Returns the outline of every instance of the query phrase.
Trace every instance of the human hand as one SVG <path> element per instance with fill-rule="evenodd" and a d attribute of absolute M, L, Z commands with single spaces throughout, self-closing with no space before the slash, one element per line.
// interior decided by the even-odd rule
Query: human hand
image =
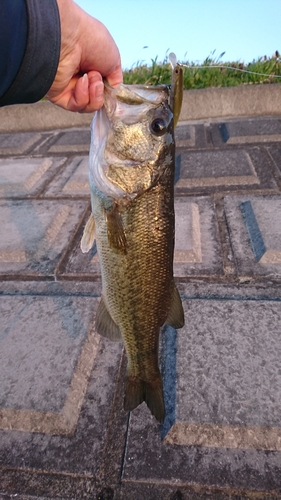
<path fill-rule="evenodd" d="M 46 96 L 52 102 L 70 111 L 91 112 L 101 108 L 103 104 L 104 87 L 102 77 L 106 77 L 111 86 L 116 86 L 123 81 L 120 56 L 118 49 L 112 37 L 105 26 L 96 19 L 90 16 L 71 0 L 57 0 L 60 15 L 61 27 L 61 50 L 59 63 L 56 76 L 52 85 Z"/>

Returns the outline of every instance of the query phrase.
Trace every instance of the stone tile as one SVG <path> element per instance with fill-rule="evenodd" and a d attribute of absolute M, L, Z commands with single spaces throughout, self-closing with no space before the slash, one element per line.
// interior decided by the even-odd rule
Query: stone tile
<path fill-rule="evenodd" d="M 219 275 L 223 274 L 222 260 L 220 246 L 218 240 L 218 233 L 213 204 L 211 198 L 196 197 L 192 198 L 179 198 L 175 200 L 175 215 L 176 219 L 175 228 L 174 273 L 176 277 L 183 277 L 189 275 Z"/>
<path fill-rule="evenodd" d="M 36 293 L 29 284 L 25 285 L 26 295 L 1 294 L 0 301 L 1 314 L 0 337 L 0 466 L 35 471 L 94 476 L 99 474 L 107 432 L 109 415 L 111 409 L 122 348 L 122 344 L 105 341 L 96 334 L 93 328 L 94 314 L 98 299 L 90 294 L 79 295 L 59 290 L 59 284 L 49 283 L 48 288 L 49 296 Z"/>
<path fill-rule="evenodd" d="M 56 267 L 63 253 L 67 248 L 76 229 L 85 212 L 87 201 L 24 200 L 26 201 L 0 201 L 1 227 L 0 250 L 0 276 L 12 276 L 20 273 L 22 277 L 33 276 L 54 276 Z"/>
<path fill-rule="evenodd" d="M 217 231 L 217 226 L 212 201 L 208 198 L 199 198 L 177 199 L 175 203 L 176 226 L 175 237 L 174 271 L 175 277 L 184 277 L 190 275 L 219 275 L 223 274 L 223 270 Z M 100 276 L 100 267 L 96 247 L 95 245 L 88 254 L 82 254 L 80 247 L 80 241 L 82 236 L 81 232 L 73 250 L 68 257 L 67 262 L 63 264 L 63 268 L 60 270 L 64 275 L 81 276 L 91 275 L 96 277 Z M 88 214 L 85 218 L 84 226 L 88 218 Z"/>
<path fill-rule="evenodd" d="M 280 301 L 254 300 L 243 300 L 243 294 L 240 290 L 240 300 L 218 300 L 196 299 L 184 300 L 186 326 L 176 332 L 170 326 L 162 334 L 162 369 L 168 413 L 163 427 L 159 426 L 144 404 L 131 412 L 123 476 L 123 482 L 165 483 L 179 487 L 189 484 L 263 491 L 281 487 L 281 436 L 280 401 L 281 353 L 280 330 L 281 326 Z"/>
<path fill-rule="evenodd" d="M 263 119 L 259 118 L 257 119 L 247 119 L 228 121 L 217 124 L 211 124 L 211 133 L 214 146 L 218 147 L 225 145 L 255 143 L 277 142 L 281 142 L 281 123 L 280 119 Z"/>
<path fill-rule="evenodd" d="M 18 155 L 24 153 L 38 142 L 40 141 L 41 137 L 41 133 L 25 132 L 20 133 L 13 133 L 15 134 L 7 133 L 0 133 L 0 155 Z"/>
<path fill-rule="evenodd" d="M 175 130 L 175 139 L 177 148 L 189 148 L 187 149 L 196 148 L 205 148 L 208 146 L 204 124 L 188 124 L 184 122 L 183 123 L 179 122 Z"/>
<path fill-rule="evenodd" d="M 281 276 L 281 195 L 275 195 L 265 196 L 249 195 L 247 196 L 225 197 L 225 210 L 230 233 L 231 243 L 239 275 L 254 276 Z"/>
<path fill-rule="evenodd" d="M 48 181 L 60 167 L 65 160 L 65 158 L 33 158 L 26 157 L 22 158 L 0 159 L 0 197 L 5 198 L 10 197 L 29 196 L 33 196 L 39 193 Z"/>
<path fill-rule="evenodd" d="M 78 156 L 73 158 L 67 166 L 53 180 L 48 187 L 45 193 L 47 196 L 68 197 L 78 197 L 85 196 L 90 200 L 89 175 L 89 169 L 88 156 L 84 156 L 80 157 Z"/>
<path fill-rule="evenodd" d="M 91 137 L 90 128 L 85 129 L 79 129 L 70 131 L 62 132 L 54 143 L 49 147 L 49 152 L 54 153 L 63 153 L 61 152 L 68 153 L 70 152 L 75 153 L 79 153 L 81 152 L 88 153 L 90 148 L 90 143 Z"/>
<path fill-rule="evenodd" d="M 179 194 L 187 193 L 191 191 L 207 193 L 226 190 L 228 191 L 240 189 L 277 189 L 277 185 L 270 172 L 270 161 L 268 157 L 263 155 L 259 149 L 254 147 L 245 149 L 210 150 L 206 151 L 185 151 L 181 153 L 180 164 L 180 176 L 175 185 L 175 192 Z"/>
<path fill-rule="evenodd" d="M 47 499 L 49 498 L 40 496 L 41 497 L 36 497 L 28 495 L 22 495 L 16 494 L 16 499 L 17 500 L 49 500 Z M 3 494 L 0 493 L 0 500 L 13 500 L 15 496 L 15 495 Z M 61 498 L 60 500 L 66 500 L 65 498 Z M 57 500 L 58 498 L 59 497 L 55 498 L 52 500 Z"/>
<path fill-rule="evenodd" d="M 178 486 L 176 484 L 172 485 L 164 482 L 150 483 L 123 481 L 121 487 L 121 494 L 118 500 L 129 500 L 127 499 L 141 500 L 145 499 L 150 500 L 221 500 L 249 500 L 249 496 L 249 492 L 245 491 L 234 492 L 232 488 L 217 488 L 205 486 L 200 486 L 191 484 Z M 261 500 L 265 500 L 269 498 L 273 500 L 273 497 L 268 497 L 266 492 L 263 494 L 259 492 L 257 497 L 251 496 L 250 498 L 255 498 Z M 25 500 L 34 500 L 32 499 L 22 499 Z"/>

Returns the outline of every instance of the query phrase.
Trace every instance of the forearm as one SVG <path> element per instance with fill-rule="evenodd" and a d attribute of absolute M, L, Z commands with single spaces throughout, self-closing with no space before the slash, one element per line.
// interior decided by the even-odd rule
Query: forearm
<path fill-rule="evenodd" d="M 56 0 L 50 0 L 46 1 L 38 0 L 25 0 L 26 10 L 26 16 L 21 17 L 22 8 L 24 11 L 23 0 L 12 0 L 17 7 L 13 14 L 19 17 L 18 23 L 21 23 L 21 33 L 24 32 L 22 24 L 27 22 L 25 51 L 22 50 L 22 44 L 19 48 L 23 56 L 17 71 L 15 75 L 8 67 L 4 75 L 0 75 L 1 82 L 0 91 L 0 106 L 19 103 L 29 103 L 38 101 L 47 93 L 53 82 L 56 74 L 59 61 L 61 44 L 60 39 L 60 18 Z M 17 43 L 23 44 L 24 36 L 13 32 L 14 19 L 9 28 L 11 30 L 10 35 L 11 39 L 15 40 L 14 48 Z M 11 5 L 6 6 L 11 0 L 1 0 L 1 11 L 9 12 Z M 0 30 L 3 34 L 4 29 L 1 25 L 6 22 L 6 16 L 2 15 L 0 19 Z M 3 46 L 7 51 L 11 50 L 11 46 L 5 42 Z M 7 55 L 6 60 L 13 57 L 12 53 Z M 1 96 L 1 90 L 5 93 Z M 4 84 L 1 83 L 5 80 Z"/>

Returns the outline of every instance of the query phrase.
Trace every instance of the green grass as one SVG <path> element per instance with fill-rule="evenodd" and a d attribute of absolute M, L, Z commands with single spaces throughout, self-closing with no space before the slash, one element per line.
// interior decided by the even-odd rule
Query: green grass
<path fill-rule="evenodd" d="M 224 87 L 242 85 L 269 83 L 281 83 L 281 78 L 275 78 L 275 74 L 281 76 L 281 57 L 277 50 L 274 56 L 268 57 L 265 56 L 246 64 L 241 62 L 221 62 L 224 52 L 216 59 L 214 50 L 205 60 L 201 65 L 193 62 L 185 61 L 179 61 L 189 67 L 184 67 L 184 89 L 200 89 L 208 87 Z M 171 83 L 171 68 L 167 54 L 162 62 L 158 62 L 158 57 L 151 61 L 151 65 L 147 66 L 139 62 L 132 69 L 124 71 L 124 83 L 129 84 L 149 84 L 154 85 Z M 244 73 L 239 70 L 245 70 L 265 74 L 266 76 Z M 230 66 L 232 69 L 223 68 L 223 67 L 216 68 L 217 65 L 222 66 Z"/>

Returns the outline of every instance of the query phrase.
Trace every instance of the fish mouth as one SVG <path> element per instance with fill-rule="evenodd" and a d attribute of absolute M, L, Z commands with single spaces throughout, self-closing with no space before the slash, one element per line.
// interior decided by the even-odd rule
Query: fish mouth
<path fill-rule="evenodd" d="M 123 102 L 132 105 L 136 105 L 146 103 L 153 104 L 157 105 L 162 102 L 169 98 L 170 89 L 170 85 L 165 85 L 165 84 L 154 86 L 143 84 L 128 85 L 121 83 L 116 87 L 111 87 L 105 78 L 104 82 L 105 100 L 108 95 L 114 95 L 114 98 L 121 102 Z"/>
<path fill-rule="evenodd" d="M 163 103 L 168 103 L 170 93 L 168 85 L 160 85 L 156 86 L 144 85 L 126 85 L 121 83 L 116 87 L 111 87 L 105 79 L 104 82 L 104 106 L 108 118 L 116 120 L 121 119 L 127 124 L 137 123 L 142 115 L 146 113 L 151 107 L 156 107 Z"/>
<path fill-rule="evenodd" d="M 112 165 L 129 168 L 138 166 L 139 162 L 134 160 L 121 158 L 112 151 L 106 149 L 108 137 L 111 125 L 111 121 L 107 114 L 106 108 L 102 108 L 96 115 L 92 126 L 95 130 L 95 133 L 92 133 L 92 139 L 89 157 L 89 178 L 90 186 L 94 189 L 98 189 L 99 191 L 112 198 L 117 199 L 124 197 L 124 195 L 134 198 L 136 195 L 133 193 L 128 193 L 117 184 L 111 180 L 107 174 L 110 166 Z"/>

